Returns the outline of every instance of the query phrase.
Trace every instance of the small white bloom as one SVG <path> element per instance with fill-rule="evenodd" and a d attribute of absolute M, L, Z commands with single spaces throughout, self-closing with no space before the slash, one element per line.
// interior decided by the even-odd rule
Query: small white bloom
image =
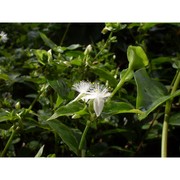
<path fill-rule="evenodd" d="M 79 82 L 81 83 L 77 83 L 73 85 L 72 89 L 76 90 L 77 91 L 82 94 L 82 93 L 86 93 L 91 87 L 92 86 L 91 83 L 84 81 Z"/>
<path fill-rule="evenodd" d="M 106 98 L 110 96 L 110 92 L 109 94 L 107 87 L 106 89 L 103 85 L 100 85 L 96 83 L 94 85 L 88 82 L 82 81 L 79 83 L 77 83 L 73 85 L 73 89 L 79 92 L 80 93 L 71 103 L 80 99 L 81 99 L 86 102 L 87 102 L 92 99 L 93 101 L 93 107 L 97 117 L 100 115 L 103 109 L 105 101 Z"/>
<path fill-rule="evenodd" d="M 92 85 L 91 83 L 84 81 L 79 82 L 81 83 L 75 83 L 72 88 L 73 89 L 80 93 L 72 102 L 71 100 L 71 103 L 80 99 L 82 99 L 82 97 L 86 95 L 86 94 L 90 89 Z"/>
<path fill-rule="evenodd" d="M 3 41 L 1 42 L 6 43 L 8 39 L 7 34 L 5 32 L 1 31 L 0 36 L 0 41 Z"/>
<path fill-rule="evenodd" d="M 88 45 L 85 50 L 84 52 L 84 56 L 85 55 L 89 54 L 92 50 L 92 46 L 90 45 Z"/>
<path fill-rule="evenodd" d="M 93 99 L 93 107 L 97 117 L 101 114 L 102 111 L 104 106 L 105 98 L 106 98 L 110 96 L 110 92 L 109 94 L 108 89 L 101 85 L 97 84 L 95 84 L 93 88 L 88 92 L 86 93 L 87 95 L 82 97 L 81 99 L 85 101 L 86 102 L 91 99 Z"/>

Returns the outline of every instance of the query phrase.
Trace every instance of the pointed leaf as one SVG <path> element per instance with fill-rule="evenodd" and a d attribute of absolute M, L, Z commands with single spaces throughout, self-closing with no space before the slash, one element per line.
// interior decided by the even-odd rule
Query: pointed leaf
<path fill-rule="evenodd" d="M 61 116 L 69 116 L 73 115 L 78 112 L 81 111 L 84 107 L 82 104 L 76 101 L 75 102 L 65 105 L 67 106 L 62 106 L 58 109 L 57 109 L 53 115 L 47 120 L 50 120 L 55 119 Z"/>
<path fill-rule="evenodd" d="M 174 93 L 174 94 L 166 96 L 161 97 L 156 100 L 149 106 L 147 111 L 146 111 L 141 114 L 140 113 L 138 117 L 139 119 L 140 120 L 141 120 L 145 118 L 153 111 L 158 107 L 164 103 L 168 100 L 177 96 L 180 96 L 180 90 L 179 90 Z"/>
<path fill-rule="evenodd" d="M 103 113 L 107 115 L 111 115 L 123 113 L 143 113 L 139 110 L 138 109 L 134 109 L 134 107 L 130 104 L 123 102 L 116 102 L 112 101 L 106 104 L 105 105 L 103 112 Z"/>
<path fill-rule="evenodd" d="M 75 132 L 77 131 L 75 131 L 64 124 L 60 122 L 57 120 L 53 120 L 51 121 L 47 121 L 47 122 L 53 131 L 57 133 L 61 138 L 62 140 L 70 149 L 72 151 L 77 155 L 78 154 L 79 138 L 80 140 L 79 135 L 79 134 Z"/>
<path fill-rule="evenodd" d="M 53 89 L 58 93 L 60 97 L 65 98 L 66 98 L 69 92 L 67 85 L 63 79 L 53 80 L 48 79 L 48 82 Z"/>
<path fill-rule="evenodd" d="M 151 79 L 147 73 L 145 69 L 146 68 L 142 68 L 134 73 L 134 76 L 137 88 L 137 92 L 136 107 L 141 109 L 141 108 L 147 110 L 151 104 L 159 98 L 163 97 L 163 96 L 167 95 L 167 89 L 160 83 Z"/>
<path fill-rule="evenodd" d="M 68 50 L 73 50 L 78 48 L 82 46 L 79 44 L 73 44 L 67 47 Z"/>
<path fill-rule="evenodd" d="M 44 144 L 39 150 L 37 154 L 36 153 L 35 157 L 41 157 L 44 149 Z"/>
<path fill-rule="evenodd" d="M 51 48 L 52 49 L 56 48 L 57 46 L 54 42 L 47 37 L 44 33 L 40 32 L 40 35 L 42 39 L 45 43 L 45 44 Z"/>

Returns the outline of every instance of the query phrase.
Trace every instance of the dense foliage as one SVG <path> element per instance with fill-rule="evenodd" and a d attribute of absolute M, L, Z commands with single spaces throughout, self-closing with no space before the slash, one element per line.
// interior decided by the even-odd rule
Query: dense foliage
<path fill-rule="evenodd" d="M 0 24 L 0 140 L 0 146 L 1 156 L 10 157 L 73 157 L 81 156 L 94 157 L 141 157 L 166 156 L 166 148 L 168 156 L 180 156 L 180 135 L 179 131 L 180 119 L 180 91 L 179 87 L 180 77 L 180 24 L 172 23 L 121 23 L 89 24 L 73 23 L 69 24 L 57 23 L 15 23 L 13 24 Z M 83 93 L 78 89 L 80 84 L 89 86 Z"/>

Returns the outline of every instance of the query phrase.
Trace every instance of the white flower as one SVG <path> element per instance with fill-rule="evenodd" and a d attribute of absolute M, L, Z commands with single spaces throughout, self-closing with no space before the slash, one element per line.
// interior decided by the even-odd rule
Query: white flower
<path fill-rule="evenodd" d="M 87 95 L 82 97 L 82 101 L 83 100 L 86 102 L 91 99 L 93 99 L 93 107 L 97 117 L 101 114 L 102 111 L 104 106 L 105 98 L 109 97 L 110 96 L 110 92 L 109 94 L 108 89 L 101 85 L 97 84 L 95 84 L 93 88 L 88 92 L 86 93 Z"/>
<path fill-rule="evenodd" d="M 88 45 L 85 50 L 84 52 L 84 56 L 85 55 L 89 54 L 92 50 L 92 46 L 90 45 Z"/>
<path fill-rule="evenodd" d="M 2 31 L 1 30 L 0 37 L 0 41 L 4 42 L 5 44 L 7 42 L 8 38 L 6 33 Z"/>
<path fill-rule="evenodd" d="M 75 83 L 72 88 L 73 89 L 77 91 L 78 93 L 79 91 L 79 95 L 72 101 L 71 102 L 71 103 L 80 99 L 82 99 L 82 97 L 86 95 L 86 94 L 90 89 L 92 85 L 90 82 L 82 81 L 79 83 Z"/>
<path fill-rule="evenodd" d="M 82 81 L 79 83 L 74 84 L 72 89 L 73 89 L 79 92 L 80 94 L 85 93 L 91 88 L 92 84 L 88 82 L 84 81 Z"/>
<path fill-rule="evenodd" d="M 92 99 L 93 101 L 93 107 L 97 117 L 100 115 L 103 109 L 105 101 L 106 98 L 110 96 L 110 92 L 109 94 L 107 87 L 106 89 L 103 85 L 100 85 L 96 83 L 94 85 L 88 82 L 82 81 L 79 83 L 77 83 L 73 85 L 73 89 L 79 92 L 80 93 L 71 103 L 80 99 L 81 99 L 86 102 L 87 102 Z"/>

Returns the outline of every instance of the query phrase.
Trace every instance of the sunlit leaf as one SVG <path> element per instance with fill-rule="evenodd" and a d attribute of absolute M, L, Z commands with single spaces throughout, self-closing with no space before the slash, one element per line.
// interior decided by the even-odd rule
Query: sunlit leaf
<path fill-rule="evenodd" d="M 50 120 L 55 119 L 61 116 L 69 116 L 73 115 L 78 112 L 82 110 L 84 107 L 82 104 L 76 101 L 75 102 L 68 104 L 64 106 L 62 106 L 56 110 L 54 114 L 47 120 Z"/>
<path fill-rule="evenodd" d="M 116 102 L 112 101 L 106 104 L 105 105 L 105 106 L 103 110 L 103 114 L 106 115 L 111 115 L 123 113 L 142 113 L 139 109 L 135 109 L 132 105 L 124 102 Z"/>
<path fill-rule="evenodd" d="M 35 156 L 36 157 L 41 157 L 43 153 L 44 147 L 46 145 L 43 145 L 39 150 Z"/>
<path fill-rule="evenodd" d="M 47 51 L 38 49 L 39 50 L 33 50 L 33 51 L 36 56 L 38 61 L 43 65 L 45 65 L 47 63 L 49 56 L 48 52 Z"/>
<path fill-rule="evenodd" d="M 133 71 L 132 70 L 130 71 L 129 72 L 126 77 L 125 80 L 126 81 L 128 81 L 132 79 L 133 77 Z M 128 70 L 129 69 L 125 69 L 123 70 L 122 70 L 120 74 L 120 78 L 122 79 L 124 75 L 125 75 Z"/>
<path fill-rule="evenodd" d="M 0 74 L 0 79 L 7 80 L 9 79 L 9 76 L 6 74 Z"/>
<path fill-rule="evenodd" d="M 132 46 L 130 45 L 127 50 L 127 56 L 129 63 L 129 68 L 132 70 L 134 70 L 142 68 L 148 65 L 149 63 L 149 61 L 143 49 L 139 46 Z"/>
<path fill-rule="evenodd" d="M 68 50 L 73 50 L 78 48 L 82 46 L 79 44 L 73 44 L 67 47 Z"/>

